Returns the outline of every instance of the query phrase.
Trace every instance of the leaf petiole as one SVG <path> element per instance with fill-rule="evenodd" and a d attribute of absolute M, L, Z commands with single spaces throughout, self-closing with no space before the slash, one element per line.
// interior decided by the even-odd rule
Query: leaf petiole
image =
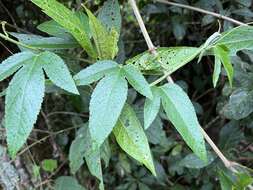
<path fill-rule="evenodd" d="M 24 47 L 32 50 L 39 51 L 39 49 L 35 47 L 25 44 L 21 42 L 17 41 L 13 39 L 8 36 L 1 33 L 0 34 L 0 38 L 4 39 L 5 40 L 15 44 L 19 46 L 23 46 Z"/>

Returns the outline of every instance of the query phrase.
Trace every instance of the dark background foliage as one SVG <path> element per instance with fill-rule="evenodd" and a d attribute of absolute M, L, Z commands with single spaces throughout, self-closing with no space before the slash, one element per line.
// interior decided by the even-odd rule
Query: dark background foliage
<path fill-rule="evenodd" d="M 253 167 L 253 77 L 253 53 L 249 51 L 243 51 L 231 59 L 235 69 L 234 85 L 231 89 L 224 74 L 215 89 L 212 85 L 213 61 L 212 57 L 206 57 L 198 64 L 196 60 L 174 73 L 172 77 L 187 92 L 194 104 L 201 124 L 223 152 L 230 159 L 251 168 Z M 214 161 L 206 167 L 202 168 L 201 164 L 196 158 L 184 159 L 191 152 L 171 125 L 165 120 L 157 119 L 147 132 L 158 172 L 158 178 L 154 177 L 144 168 L 123 153 L 117 146 L 112 144 L 110 166 L 104 169 L 105 186 L 109 189 L 122 190 L 133 189 L 147 190 L 155 188 L 163 190 L 168 189 L 180 190 L 185 189 L 199 189 L 203 190 L 220 189 L 217 174 L 217 169 L 223 167 L 219 160 L 214 156 Z M 52 87 L 47 89 L 48 93 L 43 104 L 43 108 L 36 126 L 25 147 L 26 151 L 20 154 L 12 163 L 14 167 L 9 170 L 21 176 L 20 188 L 28 189 L 33 186 L 36 190 L 50 188 L 54 179 L 62 175 L 69 175 L 68 158 L 69 147 L 75 135 L 76 127 L 88 118 L 88 103 L 91 90 L 87 88 L 82 90 L 81 97 L 67 95 Z M 138 2 L 147 27 L 155 46 L 199 46 L 212 34 L 218 30 L 219 26 L 217 18 L 188 10 L 144 0 Z M 36 25 L 48 19 L 39 9 L 27 0 L 0 0 L 0 21 L 6 21 L 11 25 L 6 25 L 8 31 L 15 31 L 45 35 L 36 29 Z M 122 62 L 126 59 L 145 51 L 147 48 L 139 29 L 131 9 L 125 1 L 121 1 L 123 22 L 120 47 L 120 54 L 117 59 Z M 176 2 L 187 4 L 229 16 L 246 23 L 253 20 L 253 3 L 249 0 L 177 0 Z M 85 165 L 76 175 L 79 182 L 89 189 L 97 189 L 97 182 L 89 173 Z M 0 61 L 18 51 L 16 46 L 0 39 Z M 53 159 L 57 161 L 57 169 L 49 173 L 42 168 L 39 175 L 36 168 L 42 166 L 45 159 Z M 135 105 L 141 116 L 142 110 L 138 109 L 139 105 L 143 105 L 143 99 L 133 91 L 130 91 L 129 101 Z M 75 59 L 65 59 L 73 73 L 86 64 Z M 61 0 L 66 5 L 74 9 L 81 9 L 81 0 Z M 99 0 L 87 1 L 87 7 L 96 12 L 104 2 Z M 235 25 L 227 21 L 220 20 L 222 32 Z M 4 102 L 4 95 L 0 99 L 0 121 L 3 122 Z M 0 126 L 0 138 L 2 146 L 6 146 L 4 129 Z M 83 57 L 80 50 L 68 53 L 74 57 Z M 1 93 L 6 88 L 10 79 L 0 84 Z M 54 136 L 54 132 L 61 130 L 65 131 Z M 6 154 L 3 159 L 7 162 L 9 158 Z"/>

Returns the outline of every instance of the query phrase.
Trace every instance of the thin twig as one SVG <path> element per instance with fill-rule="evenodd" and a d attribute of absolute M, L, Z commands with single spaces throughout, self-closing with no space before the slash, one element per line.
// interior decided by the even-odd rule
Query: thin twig
<path fill-rule="evenodd" d="M 129 0 L 129 2 L 132 8 L 139 25 L 140 28 L 147 44 L 149 50 L 152 54 L 157 55 L 156 47 L 154 46 L 150 37 L 148 33 L 142 18 L 140 14 L 140 12 L 136 4 L 135 0 Z M 166 75 L 166 73 L 164 74 L 165 78 L 167 78 L 168 82 L 174 83 L 173 79 L 169 76 L 171 75 Z"/>
<path fill-rule="evenodd" d="M 156 50 L 150 38 L 143 21 L 138 8 L 136 4 L 135 0 L 129 0 L 131 6 L 135 14 L 137 20 L 139 24 L 141 30 L 148 46 L 152 53 L 156 53 Z M 208 135 L 202 128 L 200 125 L 200 130 L 202 134 L 208 143 L 212 148 L 214 151 L 218 156 L 227 168 L 233 170 L 232 166 L 234 166 L 233 162 L 229 161 L 223 154 L 211 139 Z M 167 80 L 173 83 L 174 82 L 170 76 L 168 76 Z M 163 75 L 166 76 L 166 75 L 167 74 Z"/>
<path fill-rule="evenodd" d="M 60 114 L 65 115 L 80 116 L 81 117 L 88 118 L 88 115 L 78 113 L 72 112 L 58 111 L 54 111 L 56 112 L 52 112 L 46 115 L 46 117 L 51 117 L 51 116 Z"/>
<path fill-rule="evenodd" d="M 170 5 L 179 7 L 195 11 L 210 15 L 211 15 L 220 19 L 226 20 L 233 23 L 237 25 L 241 25 L 246 26 L 248 25 L 244 23 L 229 17 L 216 13 L 200 8 L 187 5 L 173 2 L 168 1 L 164 0 L 153 0 L 156 2 L 162 3 Z"/>
<path fill-rule="evenodd" d="M 223 154 L 219 149 L 214 143 L 208 135 L 201 126 L 200 129 L 201 127 L 201 131 L 204 137 L 208 143 L 219 157 L 227 168 L 231 168 L 231 163 Z"/>

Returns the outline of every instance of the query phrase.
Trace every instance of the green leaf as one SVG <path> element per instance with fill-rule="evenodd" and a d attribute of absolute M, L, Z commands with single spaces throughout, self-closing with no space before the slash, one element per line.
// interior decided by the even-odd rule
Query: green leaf
<path fill-rule="evenodd" d="M 32 52 L 20 52 L 22 53 L 17 53 L 9 57 L 0 64 L 0 81 L 1 81 L 8 77 L 18 70 L 25 62 L 35 56 L 34 55 Z"/>
<path fill-rule="evenodd" d="M 70 33 L 59 24 L 55 21 L 54 20 L 50 20 L 50 21 L 43 22 L 43 23 L 37 26 L 37 29 L 50 35 L 53 36 L 60 38 L 69 39 L 73 39 L 73 38 Z"/>
<path fill-rule="evenodd" d="M 11 33 L 10 34 L 15 37 L 21 42 L 28 45 L 39 48 L 45 50 L 65 49 L 67 49 L 79 47 L 79 45 L 75 40 L 59 38 L 57 37 L 44 37 L 37 35 L 29 34 Z M 26 50 L 26 48 L 20 46 L 21 51 L 22 50 Z"/>
<path fill-rule="evenodd" d="M 189 168 L 200 169 L 205 167 L 209 165 L 213 162 L 215 158 L 213 154 L 211 152 L 207 152 L 207 156 L 208 160 L 209 161 L 205 162 L 204 161 L 199 159 L 195 154 L 190 154 L 185 157 L 181 160 L 179 164 L 184 167 Z"/>
<path fill-rule="evenodd" d="M 147 138 L 141 125 L 133 109 L 127 104 L 126 104 L 118 121 L 117 124 L 113 130 L 113 132 L 120 147 L 128 154 L 138 161 L 146 166 L 152 173 L 152 174 L 156 176 L 156 173 L 153 161 L 148 142 Z"/>
<path fill-rule="evenodd" d="M 87 14 L 88 14 L 91 31 L 97 50 L 98 54 L 98 58 L 101 60 L 106 59 L 113 59 L 116 55 L 118 51 L 118 45 L 117 47 L 118 37 L 118 33 L 113 28 L 109 33 L 100 21 L 87 9 L 86 10 Z"/>
<path fill-rule="evenodd" d="M 163 123 L 160 117 L 156 117 L 156 118 L 152 123 L 151 125 L 145 132 L 148 138 L 148 141 L 153 144 L 155 145 L 159 145 L 167 150 L 169 150 L 173 145 L 173 143 L 171 139 L 167 138 L 165 130 L 163 128 Z"/>
<path fill-rule="evenodd" d="M 82 29 L 87 32 L 87 33 L 90 39 L 91 37 L 91 33 L 89 23 L 89 19 L 87 15 L 82 11 L 79 11 L 75 12 L 75 14 L 79 19 L 80 20 Z"/>
<path fill-rule="evenodd" d="M 7 90 L 6 100 L 5 102 L 6 106 L 5 119 L 5 124 L 7 135 L 7 140 L 9 151 L 12 157 L 14 157 L 18 150 L 22 147 L 29 135 L 31 131 L 39 113 L 43 99 L 45 87 L 45 81 L 43 72 L 38 62 L 38 58 L 37 56 L 30 60 L 29 60 L 25 66 L 17 72 L 11 81 Z"/>
<path fill-rule="evenodd" d="M 70 176 L 61 176 L 56 179 L 54 189 L 57 190 L 71 190 L 69 189 L 74 190 L 86 190 L 85 188 L 81 186 L 75 178 Z"/>
<path fill-rule="evenodd" d="M 253 179 L 250 174 L 243 172 L 239 172 L 237 173 L 236 174 L 236 181 L 235 185 L 236 189 L 245 189 L 245 188 L 253 183 Z"/>
<path fill-rule="evenodd" d="M 83 164 L 84 162 L 84 158 L 86 150 L 87 151 L 89 143 L 90 142 L 88 138 L 88 124 L 86 123 L 77 131 L 77 135 L 75 139 L 76 140 L 73 140 L 71 144 L 69 153 L 70 169 L 72 174 L 75 174 Z"/>
<path fill-rule="evenodd" d="M 42 161 L 42 169 L 47 172 L 52 172 L 56 169 L 57 169 L 58 166 L 57 161 L 57 160 L 50 159 L 46 159 Z"/>
<path fill-rule="evenodd" d="M 238 88 L 229 96 L 229 100 L 227 104 L 225 104 L 221 111 L 221 112 L 226 118 L 238 120 L 248 117 L 253 111 L 253 91 L 249 91 L 244 88 Z"/>
<path fill-rule="evenodd" d="M 227 176 L 227 174 L 221 170 L 219 170 L 219 179 L 221 187 L 222 190 L 232 190 L 233 184 L 233 183 L 229 176 Z"/>
<path fill-rule="evenodd" d="M 32 2 L 38 6 L 50 17 L 63 27 L 68 31 L 70 32 L 83 48 L 87 51 L 88 55 L 94 58 L 98 57 L 97 56 L 95 52 L 87 31 L 83 30 L 83 25 L 78 16 L 76 16 L 74 12 L 73 12 L 67 8 L 62 4 L 55 0 L 31 0 Z"/>
<path fill-rule="evenodd" d="M 117 68 L 118 68 L 118 64 L 116 62 L 108 60 L 104 60 L 106 61 L 99 61 L 88 67 L 82 70 L 74 76 L 74 78 L 76 82 L 77 85 L 87 85 L 96 81 L 100 79 L 106 74 Z"/>
<path fill-rule="evenodd" d="M 107 138 L 100 149 L 100 152 L 101 158 L 104 162 L 106 168 L 107 167 L 109 166 L 109 162 L 111 157 L 111 150 L 110 145 L 108 140 Z"/>
<path fill-rule="evenodd" d="M 49 20 L 51 21 L 47 21 L 37 26 L 37 28 L 41 31 L 46 33 L 52 36 L 59 37 L 57 38 L 62 38 L 71 40 L 75 40 L 74 39 L 68 31 L 55 21 L 53 20 Z M 76 11 L 78 12 L 73 13 L 80 19 L 81 25 L 82 26 L 84 31 L 85 31 L 89 34 L 90 34 L 89 21 L 87 15 L 80 11 Z"/>
<path fill-rule="evenodd" d="M 159 111 L 160 107 L 160 96 L 159 89 L 157 87 L 153 87 L 151 88 L 153 95 L 153 99 L 150 99 L 146 98 L 144 106 L 144 129 L 148 129 L 149 127 L 155 119 Z"/>
<path fill-rule="evenodd" d="M 173 16 L 172 19 L 172 23 L 171 21 L 172 26 L 172 30 L 175 37 L 178 41 L 181 41 L 184 37 L 186 34 L 186 28 L 184 24 L 182 22 L 181 16 Z"/>
<path fill-rule="evenodd" d="M 230 50 L 230 54 L 233 55 L 235 55 L 237 51 L 245 49 L 253 49 L 253 27 L 251 26 L 241 26 L 234 28 L 226 32 L 222 33 L 222 35 L 218 41 L 217 39 L 216 45 L 224 45 Z"/>
<path fill-rule="evenodd" d="M 215 46 L 214 49 L 214 53 L 222 63 L 225 69 L 228 76 L 229 82 L 231 87 L 232 87 L 233 79 L 234 72 L 233 67 L 231 63 L 228 50 L 227 51 L 226 47 L 222 46 Z"/>
<path fill-rule="evenodd" d="M 116 29 L 117 33 L 120 34 L 122 18 L 121 20 L 120 7 L 118 0 L 107 0 L 104 4 L 102 8 L 100 10 L 98 15 L 98 19 L 104 24 L 107 29 L 107 31 L 111 31 L 112 29 Z"/>
<path fill-rule="evenodd" d="M 215 89 L 216 86 L 221 72 L 221 61 L 220 60 L 216 55 L 215 59 L 215 63 L 213 75 L 213 83 Z"/>
<path fill-rule="evenodd" d="M 51 52 L 44 52 L 42 53 L 41 53 L 38 61 L 42 64 L 42 66 L 50 80 L 57 86 L 67 91 L 75 94 L 79 94 L 74 81 L 67 67 L 62 59 L 57 55 Z"/>
<path fill-rule="evenodd" d="M 39 166 L 35 164 L 32 166 L 32 171 L 35 178 L 38 178 L 40 174 L 40 168 L 41 170 L 40 166 Z"/>
<path fill-rule="evenodd" d="M 99 150 L 99 147 L 92 141 L 87 122 L 86 124 L 85 124 L 78 130 L 77 134 L 78 134 L 75 139 L 72 143 L 70 149 L 69 158 L 70 162 L 71 174 L 75 174 L 82 165 L 84 162 L 84 156 L 86 161 L 86 162 L 89 169 L 92 175 L 96 177 L 100 180 L 100 190 L 104 190 L 103 181 L 102 170 L 101 163 L 100 154 L 102 147 Z"/>
<path fill-rule="evenodd" d="M 194 152 L 198 156 L 204 161 L 208 160 L 207 159 L 205 144 L 204 139 L 202 135 L 200 125 L 197 118 L 194 108 L 188 96 L 178 85 L 170 83 L 171 84 L 166 84 L 161 87 L 161 92 L 162 104 L 168 118 L 172 123 L 183 138 L 187 144 Z"/>
<path fill-rule="evenodd" d="M 162 47 L 157 49 L 157 54 L 156 56 L 147 51 L 132 58 L 127 61 L 127 64 L 133 64 L 137 66 L 141 71 L 146 71 L 147 73 L 152 72 L 162 74 L 165 70 L 169 75 L 194 59 L 200 52 L 202 50 L 201 48 L 189 47 Z"/>
<path fill-rule="evenodd" d="M 150 87 L 148 83 L 140 71 L 133 65 L 127 65 L 123 67 L 125 75 L 128 81 L 133 87 L 136 90 L 141 94 L 149 98 L 150 99 L 154 98 L 153 97 Z"/>
<path fill-rule="evenodd" d="M 89 128 L 91 133 L 91 137 L 97 144 L 102 145 L 104 141 L 108 136 L 111 132 L 116 123 L 127 98 L 127 91 L 128 89 L 127 82 L 122 75 L 121 71 L 120 70 L 106 77 L 99 82 L 96 87 L 92 94 L 90 104 L 90 108 L 89 106 L 90 111 Z"/>
<path fill-rule="evenodd" d="M 99 187 L 100 190 L 104 190 L 103 177 L 102 172 L 101 161 L 100 154 L 100 150 L 98 146 L 93 144 L 90 144 L 91 148 L 86 152 L 85 157 L 86 162 L 90 172 L 91 172 L 91 174 L 100 180 Z"/>

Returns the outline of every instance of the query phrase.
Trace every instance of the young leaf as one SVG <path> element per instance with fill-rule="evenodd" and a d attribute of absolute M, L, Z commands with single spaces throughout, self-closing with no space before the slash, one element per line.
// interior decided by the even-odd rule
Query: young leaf
<path fill-rule="evenodd" d="M 44 52 L 40 54 L 39 59 L 38 61 L 41 63 L 43 68 L 51 81 L 57 86 L 67 91 L 75 94 L 79 94 L 74 81 L 67 67 L 62 59 L 57 55 L 51 52 Z"/>
<path fill-rule="evenodd" d="M 75 40 L 59 38 L 57 37 L 43 37 L 38 35 L 28 34 L 10 33 L 11 35 L 15 37 L 21 42 L 28 45 L 39 48 L 45 50 L 65 49 L 67 49 L 79 47 L 79 45 Z M 21 50 L 26 49 L 26 48 L 20 46 L 20 48 Z"/>
<path fill-rule="evenodd" d="M 234 28 L 226 32 L 222 33 L 222 35 L 218 41 L 217 39 L 216 45 L 225 45 L 230 51 L 228 52 L 232 55 L 235 55 L 237 51 L 244 49 L 252 49 L 253 47 L 253 26 L 241 26 Z"/>
<path fill-rule="evenodd" d="M 153 95 L 153 99 L 150 99 L 146 98 L 144 106 L 144 129 L 148 129 L 149 127 L 155 119 L 159 111 L 160 107 L 160 96 L 159 89 L 157 87 L 153 87 L 151 88 Z"/>
<path fill-rule="evenodd" d="M 193 106 L 188 96 L 178 85 L 169 83 L 171 84 L 166 84 L 160 88 L 161 90 L 161 94 L 162 104 L 165 111 L 169 120 L 170 120 L 177 130 L 181 135 L 187 144 L 194 152 L 198 156 L 205 161 L 207 160 L 206 150 L 203 135 L 202 137 L 200 126 Z"/>
<path fill-rule="evenodd" d="M 116 62 L 108 60 L 104 60 L 106 61 L 99 61 L 92 65 L 82 70 L 74 76 L 75 82 L 76 80 L 77 85 L 87 85 L 96 81 L 100 79 L 106 74 L 117 68 L 118 68 L 118 64 Z"/>
<path fill-rule="evenodd" d="M 1 81 L 8 77 L 18 70 L 22 65 L 23 64 L 28 60 L 35 56 L 36 55 L 31 52 L 20 52 L 22 53 L 17 53 L 9 57 L 0 64 L 0 81 Z"/>
<path fill-rule="evenodd" d="M 153 161 L 148 142 L 147 138 L 141 125 L 133 109 L 127 104 L 126 104 L 114 129 L 113 128 L 113 132 L 120 147 L 128 154 L 138 161 L 146 166 L 152 173 L 152 174 L 156 176 L 156 173 Z"/>
<path fill-rule="evenodd" d="M 98 58 L 102 60 L 103 59 L 113 59 L 116 55 L 118 51 L 118 45 L 117 47 L 118 37 L 118 33 L 113 28 L 109 33 L 103 25 L 87 8 L 86 11 L 88 15 L 90 23 L 91 32 L 97 49 L 98 54 Z"/>
<path fill-rule="evenodd" d="M 34 124 L 39 113 L 43 99 L 44 93 L 44 85 L 45 81 L 43 72 L 40 65 L 39 65 L 37 56 L 31 60 L 20 70 L 15 75 L 11 81 L 7 90 L 6 101 L 5 124 L 7 136 L 7 140 L 9 151 L 12 157 L 14 157 L 18 150 L 22 147 L 29 135 L 32 130 Z"/>
<path fill-rule="evenodd" d="M 217 56 L 221 61 L 225 69 L 228 76 L 229 82 L 231 87 L 232 87 L 233 79 L 233 73 L 234 75 L 233 67 L 231 63 L 228 50 L 224 47 L 226 46 L 215 46 L 214 48 L 214 52 L 215 56 Z"/>
<path fill-rule="evenodd" d="M 74 190 L 86 190 L 85 188 L 81 186 L 75 178 L 70 176 L 62 176 L 56 179 L 54 189 L 57 190 L 71 190 L 69 189 Z"/>
<path fill-rule="evenodd" d="M 221 72 L 221 63 L 220 59 L 216 56 L 215 57 L 215 63 L 213 75 L 213 81 L 214 89 L 216 86 Z"/>
<path fill-rule="evenodd" d="M 56 169 L 57 169 L 58 166 L 57 161 L 57 160 L 50 159 L 46 159 L 42 161 L 42 168 L 43 170 L 48 172 L 52 172 Z"/>
<path fill-rule="evenodd" d="M 148 83 L 140 71 L 133 65 L 127 65 L 123 67 L 125 75 L 128 81 L 135 89 L 136 90 L 141 94 L 149 98 L 150 99 L 154 98 L 153 97 L 150 87 Z"/>
<path fill-rule="evenodd" d="M 100 11 L 99 10 L 98 18 L 105 26 L 107 29 L 107 31 L 112 31 L 110 30 L 114 29 L 116 30 L 118 34 L 120 34 L 122 18 L 121 20 L 120 7 L 118 0 L 107 0 L 104 4 Z"/>
<path fill-rule="evenodd" d="M 96 58 L 97 56 L 96 52 L 95 52 L 87 31 L 83 30 L 83 26 L 82 23 L 78 17 L 72 11 L 67 8 L 62 4 L 55 0 L 31 0 L 32 2 L 38 6 L 50 17 L 72 34 L 74 37 L 79 43 L 87 52 L 91 57 Z"/>
<path fill-rule="evenodd" d="M 128 89 L 127 82 L 122 75 L 121 71 L 119 69 L 118 71 L 108 76 L 107 76 L 98 83 L 91 97 L 90 105 L 89 110 L 90 108 L 90 114 L 89 127 L 92 139 L 100 145 L 102 145 L 104 141 L 108 136 L 111 132 L 116 123 L 127 98 L 127 91 Z"/>

